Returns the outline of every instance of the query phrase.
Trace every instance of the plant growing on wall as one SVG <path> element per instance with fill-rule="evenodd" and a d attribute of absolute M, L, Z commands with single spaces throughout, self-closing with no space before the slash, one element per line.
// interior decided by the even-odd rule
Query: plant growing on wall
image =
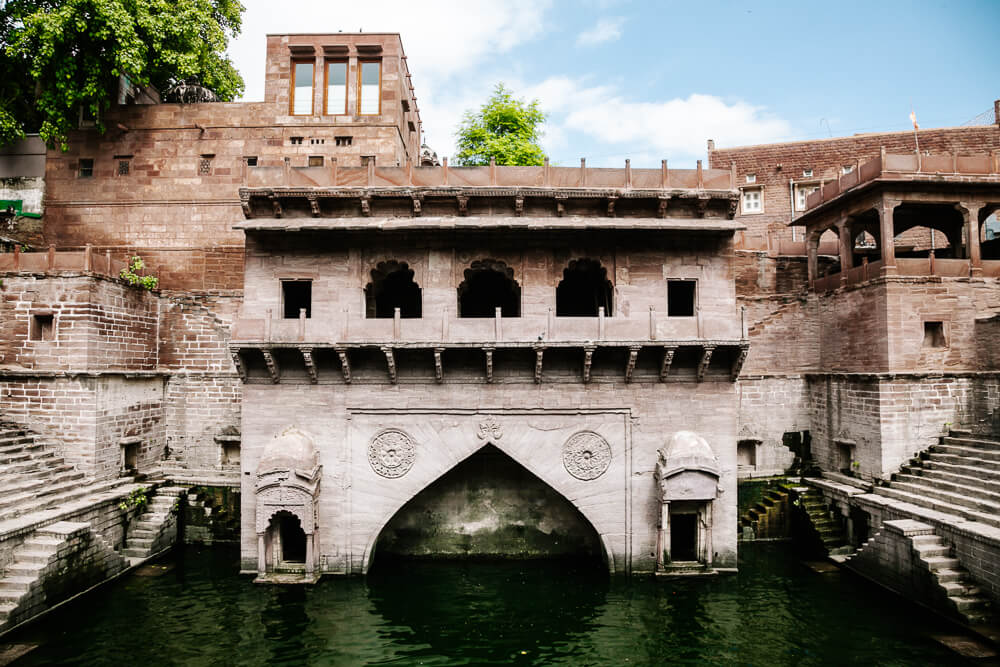
<path fill-rule="evenodd" d="M 141 509 L 145 507 L 148 503 L 148 489 L 145 487 L 138 487 L 130 492 L 119 504 L 119 508 L 123 511 L 128 512 L 132 510 Z"/>
<path fill-rule="evenodd" d="M 144 275 L 140 273 L 145 267 L 143 260 L 138 256 L 132 256 L 129 260 L 125 268 L 120 270 L 119 277 L 134 286 L 149 290 L 157 289 L 158 284 L 158 278 L 154 276 Z"/>
<path fill-rule="evenodd" d="M 539 142 L 542 134 L 541 127 L 545 120 L 545 114 L 539 108 L 537 99 L 528 103 L 517 98 L 501 83 L 496 86 L 492 95 L 478 111 L 467 110 L 457 132 L 457 164 L 465 166 L 486 165 L 493 157 L 498 165 L 543 165 L 545 156 Z"/>

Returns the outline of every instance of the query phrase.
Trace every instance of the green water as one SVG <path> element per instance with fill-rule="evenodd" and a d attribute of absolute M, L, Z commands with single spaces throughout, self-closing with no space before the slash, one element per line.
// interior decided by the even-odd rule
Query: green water
<path fill-rule="evenodd" d="M 587 567 L 551 562 L 457 563 L 394 563 L 368 579 L 326 579 L 313 588 L 259 586 L 236 574 L 234 551 L 190 548 L 180 551 L 172 569 L 161 576 L 127 576 L 71 604 L 5 642 L 39 641 L 42 646 L 16 663 L 16 667 L 47 664 L 104 665 L 470 665 L 512 664 L 561 665 L 959 665 L 968 663 L 926 637 L 928 632 L 943 630 L 942 622 L 846 574 L 817 574 L 801 565 L 783 544 L 743 544 L 739 575 L 691 580 L 614 579 Z"/>

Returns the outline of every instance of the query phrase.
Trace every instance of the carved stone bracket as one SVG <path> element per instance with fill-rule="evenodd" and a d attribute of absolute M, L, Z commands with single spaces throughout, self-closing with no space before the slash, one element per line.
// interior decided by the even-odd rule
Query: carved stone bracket
<path fill-rule="evenodd" d="M 371 217 L 371 201 L 370 197 L 364 196 L 360 198 L 361 211 L 363 216 L 367 217 Z"/>
<path fill-rule="evenodd" d="M 413 213 L 414 217 L 420 217 L 422 214 L 422 205 L 423 197 L 414 195 L 412 198 Z"/>
<path fill-rule="evenodd" d="M 262 349 L 261 351 L 265 361 L 268 370 L 271 377 L 272 383 L 278 383 L 280 379 L 279 369 L 271 351 L 267 349 Z"/>
<path fill-rule="evenodd" d="M 458 206 L 458 214 L 463 217 L 468 215 L 468 205 L 469 197 L 464 195 L 460 195 L 456 198 Z"/>
<path fill-rule="evenodd" d="M 741 344 L 740 348 L 731 368 L 731 380 L 735 381 L 738 377 L 748 355 L 749 347 L 749 343 L 745 344 Z"/>
<path fill-rule="evenodd" d="M 249 219 L 252 218 L 252 214 L 250 204 L 250 198 L 249 193 L 242 193 L 242 191 L 240 195 L 241 207 L 245 218 Z"/>
<path fill-rule="evenodd" d="M 271 193 L 270 198 L 274 218 L 281 218 L 283 214 L 282 206 L 279 198 L 275 195 Z"/>
<path fill-rule="evenodd" d="M 663 218 L 667 217 L 667 214 L 670 197 L 669 195 L 659 197 L 658 202 L 658 207 L 657 209 L 659 218 Z"/>
<path fill-rule="evenodd" d="M 638 346 L 631 346 L 629 349 L 629 355 L 625 371 L 625 382 L 630 384 L 634 372 L 637 356 L 641 348 Z"/>
<path fill-rule="evenodd" d="M 594 352 L 596 348 L 595 346 L 585 346 L 584 349 L 583 378 L 583 383 L 589 383 L 591 379 L 592 361 Z"/>
<path fill-rule="evenodd" d="M 728 219 L 733 219 L 737 213 L 739 205 L 739 200 L 736 198 L 731 198 L 728 202 L 728 206 L 727 215 Z"/>
<path fill-rule="evenodd" d="M 699 382 L 703 380 L 705 374 L 709 366 L 715 347 L 710 345 L 707 345 L 703 347 L 701 359 L 698 366 L 697 373 L 697 379 Z"/>
<path fill-rule="evenodd" d="M 320 208 L 318 198 L 315 196 L 309 196 L 308 200 L 313 218 L 314 217 L 320 217 Z"/>
<path fill-rule="evenodd" d="M 706 194 L 699 194 L 695 202 L 696 206 L 695 212 L 697 217 L 702 218 L 704 217 L 707 210 L 707 206 L 711 199 L 711 197 Z"/>
<path fill-rule="evenodd" d="M 493 355 L 494 349 L 488 347 L 483 349 L 485 356 L 486 382 L 489 383 L 493 383 L 494 379 L 493 372 Z"/>
<path fill-rule="evenodd" d="M 434 348 L 433 356 L 434 354 L 435 374 L 435 379 L 438 384 L 443 383 L 443 373 L 442 354 L 445 348 Z"/>
<path fill-rule="evenodd" d="M 318 376 L 316 367 L 312 353 L 313 349 L 310 347 L 303 347 L 299 348 L 304 360 L 305 367 L 309 376 L 311 384 L 317 384 L 318 380 Z"/>
<path fill-rule="evenodd" d="M 524 210 L 524 200 L 523 196 L 518 195 L 514 201 L 515 206 L 514 213 L 515 211 L 515 216 L 519 217 L 523 216 Z"/>
<path fill-rule="evenodd" d="M 386 357 L 388 374 L 391 384 L 397 384 L 398 380 L 397 371 L 393 348 L 388 346 L 386 346 L 381 348 Z"/>
<path fill-rule="evenodd" d="M 247 379 L 246 367 L 241 356 L 238 352 L 234 351 L 231 354 L 233 362 L 241 381 L 245 382 Z"/>
<path fill-rule="evenodd" d="M 614 217 L 615 213 L 615 205 L 618 197 L 614 195 L 607 197 L 607 217 Z"/>
<path fill-rule="evenodd" d="M 665 346 L 663 349 L 663 357 L 661 363 L 659 378 L 661 382 L 665 382 L 668 377 L 676 349 L 676 346 Z"/>
<path fill-rule="evenodd" d="M 351 384 L 351 372 L 347 349 L 342 347 L 335 348 L 341 364 L 342 373 L 346 384 Z"/>
<path fill-rule="evenodd" d="M 535 352 L 536 358 L 535 358 L 534 381 L 536 384 L 541 383 L 542 377 L 544 347 L 536 347 Z"/>
<path fill-rule="evenodd" d="M 555 197 L 556 207 L 556 211 L 557 217 L 564 217 L 566 212 L 566 202 L 568 198 L 564 195 L 558 195 Z"/>

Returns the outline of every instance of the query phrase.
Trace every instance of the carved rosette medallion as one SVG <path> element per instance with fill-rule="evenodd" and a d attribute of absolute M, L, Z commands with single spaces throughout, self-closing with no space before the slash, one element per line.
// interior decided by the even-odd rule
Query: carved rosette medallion
<path fill-rule="evenodd" d="M 563 446 L 563 462 L 566 469 L 572 476 L 585 481 L 596 479 L 606 472 L 610 464 L 612 455 L 611 447 L 601 435 L 591 431 L 581 431 L 570 437 Z"/>
<path fill-rule="evenodd" d="M 368 456 L 371 467 L 378 474 L 387 478 L 397 478 L 407 473 L 413 465 L 416 454 L 416 449 L 411 437 L 399 429 L 385 429 L 377 434 L 372 440 L 369 446 Z"/>

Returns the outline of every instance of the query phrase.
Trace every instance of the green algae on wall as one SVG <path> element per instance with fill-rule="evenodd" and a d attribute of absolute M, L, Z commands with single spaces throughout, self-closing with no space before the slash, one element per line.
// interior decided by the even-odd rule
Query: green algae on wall
<path fill-rule="evenodd" d="M 376 558 L 391 556 L 399 557 L 485 559 L 495 558 L 518 559 L 561 557 L 597 557 L 600 553 L 599 538 L 591 525 L 569 501 L 494 446 L 487 446 L 467 459 L 416 496 L 399 511 L 384 528 L 375 549 Z"/>

